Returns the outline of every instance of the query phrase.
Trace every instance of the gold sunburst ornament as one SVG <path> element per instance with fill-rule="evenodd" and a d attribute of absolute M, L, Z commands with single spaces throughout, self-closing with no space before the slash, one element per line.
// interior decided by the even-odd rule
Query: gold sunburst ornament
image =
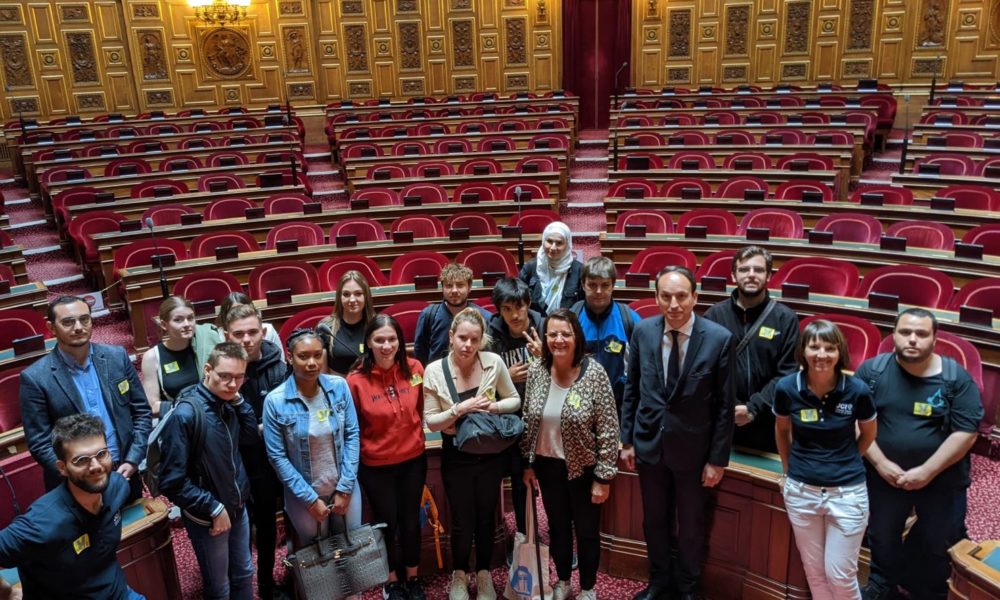
<path fill-rule="evenodd" d="M 194 9 L 196 18 L 208 25 L 214 25 L 223 26 L 235 24 L 247 17 L 247 10 L 252 0 L 188 0 L 189 6 Z"/>

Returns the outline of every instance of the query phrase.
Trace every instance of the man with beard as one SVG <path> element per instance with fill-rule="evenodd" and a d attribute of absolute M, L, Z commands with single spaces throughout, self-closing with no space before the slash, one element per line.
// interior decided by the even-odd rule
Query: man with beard
<path fill-rule="evenodd" d="M 771 410 L 776 382 L 783 376 L 799 369 L 794 357 L 798 333 L 798 318 L 794 312 L 782 304 L 770 298 L 767 287 L 772 271 L 772 257 L 765 248 L 752 245 L 737 250 L 732 262 L 732 276 L 737 286 L 730 298 L 715 304 L 706 311 L 705 317 L 727 328 L 734 335 L 735 353 L 735 375 L 736 395 L 734 444 L 742 447 L 776 453 L 774 428 L 775 420 Z"/>
<path fill-rule="evenodd" d="M 17 517 L 0 535 L 0 566 L 18 569 L 24 597 L 49 599 L 142 600 L 142 596 L 130 589 L 116 555 L 122 532 L 122 508 L 127 504 L 130 491 L 129 484 L 121 474 L 113 469 L 112 456 L 105 437 L 105 424 L 99 416 L 88 414 L 75 414 L 60 418 L 52 428 L 51 449 L 56 459 L 56 466 L 63 479 L 62 483 L 35 501 L 26 514 Z M 9 597 L 10 587 L 0 579 L 0 598 Z"/>
<path fill-rule="evenodd" d="M 979 390 L 969 373 L 953 359 L 934 353 L 938 321 L 930 311 L 913 307 L 898 314 L 893 333 L 895 352 L 882 354 L 863 363 L 855 374 L 871 386 L 878 414 L 878 435 L 865 454 L 870 505 L 869 536 L 872 569 L 864 595 L 867 600 L 886 598 L 946 599 L 950 571 L 949 548 L 966 535 L 965 524 L 970 463 L 968 458 L 983 412 Z M 906 522 L 913 510 L 918 518 L 903 539 Z"/>
<path fill-rule="evenodd" d="M 252 501 L 249 505 L 249 515 L 255 527 L 254 541 L 257 548 L 258 594 L 262 600 L 269 600 L 284 595 L 276 590 L 273 576 L 277 530 L 275 514 L 282 508 L 283 486 L 268 460 L 262 435 L 240 436 L 239 449 L 250 484 Z M 285 381 L 288 369 L 286 363 L 281 360 L 282 350 L 271 342 L 264 339 L 264 329 L 259 312 L 253 305 L 237 305 L 222 319 L 227 340 L 240 345 L 247 354 L 246 377 L 239 389 L 241 396 L 252 407 L 258 423 L 263 423 L 263 406 L 266 395 Z M 262 433 L 262 425 L 257 426 Z"/>
<path fill-rule="evenodd" d="M 123 347 L 90 342 L 93 324 L 89 306 L 83 299 L 73 296 L 61 296 L 50 302 L 47 311 L 47 325 L 57 340 L 56 348 L 24 370 L 20 378 L 20 405 L 25 436 L 31 454 L 43 468 L 46 489 L 51 490 L 62 482 L 51 442 L 53 424 L 58 418 L 79 413 L 93 414 L 101 418 L 114 469 L 130 482 L 130 499 L 140 498 L 142 491 L 141 478 L 137 476 L 138 464 L 146 457 L 147 441 L 152 425 L 151 409 L 135 368 Z"/>
<path fill-rule="evenodd" d="M 490 319 L 490 313 L 483 308 L 467 300 L 471 290 L 473 279 L 473 273 L 467 266 L 451 263 L 442 268 L 440 279 L 443 291 L 443 302 L 427 306 L 420 313 L 416 327 L 414 343 L 414 357 L 425 365 L 445 356 L 448 352 L 449 332 L 454 315 L 470 305 L 480 311 L 486 321 Z"/>

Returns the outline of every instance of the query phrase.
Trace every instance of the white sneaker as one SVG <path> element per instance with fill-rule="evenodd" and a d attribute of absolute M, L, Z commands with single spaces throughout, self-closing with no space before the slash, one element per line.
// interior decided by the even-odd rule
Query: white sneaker
<path fill-rule="evenodd" d="M 477 572 L 476 582 L 477 584 L 477 600 L 496 600 L 497 597 L 490 572 L 486 570 L 481 570 Z"/>
<path fill-rule="evenodd" d="M 470 596 L 468 590 L 468 579 L 466 573 L 460 570 L 455 570 L 452 574 L 448 595 L 448 600 L 469 600 Z"/>
<path fill-rule="evenodd" d="M 589 590 L 581 590 L 580 594 L 576 598 L 579 600 L 597 600 L 596 589 L 591 589 Z"/>
<path fill-rule="evenodd" d="M 553 600 L 568 600 L 571 594 L 571 585 L 569 581 L 558 580 L 553 587 Z"/>

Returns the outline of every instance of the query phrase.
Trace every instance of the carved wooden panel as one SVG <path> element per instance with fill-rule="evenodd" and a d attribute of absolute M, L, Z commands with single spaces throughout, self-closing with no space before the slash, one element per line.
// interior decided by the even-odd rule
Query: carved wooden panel
<path fill-rule="evenodd" d="M 679 57 L 689 57 L 691 52 L 691 44 L 690 40 L 691 34 L 692 10 L 688 9 L 686 10 L 674 10 L 670 11 L 670 16 L 669 35 L 670 35 L 668 56 L 672 58 Z"/>
<path fill-rule="evenodd" d="M 870 50 L 872 43 L 872 34 L 874 23 L 874 10 L 875 0 L 850 0 L 849 32 L 847 42 L 847 50 Z"/>
<path fill-rule="evenodd" d="M 730 56 L 744 56 L 748 54 L 748 37 L 751 5 L 730 5 L 726 9 L 725 55 Z"/>
<path fill-rule="evenodd" d="M 26 34 L 5 34 L 0 37 L 0 57 L 3 63 L 3 84 L 12 88 L 32 87 L 33 83 L 31 68 L 28 57 Z"/>
<path fill-rule="evenodd" d="M 791 2 L 786 4 L 785 12 L 786 16 L 785 25 L 785 50 L 786 54 L 795 53 L 806 53 L 809 49 L 809 43 L 811 8 L 811 2 Z"/>
<path fill-rule="evenodd" d="M 505 26 L 506 34 L 505 39 L 507 64 L 513 64 L 522 65 L 527 63 L 526 34 L 526 18 L 510 18 L 505 21 Z"/>
<path fill-rule="evenodd" d="M 309 55 L 307 45 L 307 38 L 305 26 L 295 26 L 286 26 L 283 30 L 283 37 L 285 52 L 285 64 L 286 72 L 290 74 L 311 73 Z"/>
<path fill-rule="evenodd" d="M 163 38 L 161 30 L 137 30 L 137 38 L 140 45 L 139 52 L 141 52 L 143 80 L 150 81 L 165 80 L 169 78 Z"/>
<path fill-rule="evenodd" d="M 91 33 L 87 32 L 66 33 L 66 41 L 72 72 L 74 84 L 91 84 L 99 82 L 98 77 L 96 60 Z"/>
<path fill-rule="evenodd" d="M 456 20 L 452 22 L 453 44 L 453 63 L 455 67 L 474 67 L 474 56 L 472 32 L 474 23 L 470 20 Z"/>
<path fill-rule="evenodd" d="M 418 70 L 422 68 L 423 64 L 422 59 L 420 30 L 419 23 L 415 22 L 400 22 L 398 25 L 398 37 L 400 41 L 400 54 L 401 56 L 400 67 L 407 70 Z"/>
<path fill-rule="evenodd" d="M 949 12 L 947 0 L 924 0 L 920 3 L 922 7 L 917 45 L 921 47 L 936 47 L 944 44 Z"/>

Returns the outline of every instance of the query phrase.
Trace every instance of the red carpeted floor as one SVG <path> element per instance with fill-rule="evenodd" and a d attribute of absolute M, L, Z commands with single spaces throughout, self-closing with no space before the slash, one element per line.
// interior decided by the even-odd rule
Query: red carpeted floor
<path fill-rule="evenodd" d="M 8 204 L 6 210 L 15 226 L 11 232 L 16 242 L 28 249 L 38 249 L 39 253 L 27 256 L 28 270 L 32 280 L 52 281 L 67 278 L 71 280 L 49 285 L 50 295 L 91 292 L 85 281 L 79 279 L 80 271 L 69 252 L 59 247 L 58 236 L 49 224 L 16 225 L 36 222 L 45 218 L 38 202 L 19 203 L 15 201 L 28 197 L 27 190 L 15 184 L 0 184 L 0 193 Z M 571 169 L 567 196 L 561 210 L 562 217 L 575 232 L 598 233 L 606 230 L 605 213 L 601 205 L 607 192 L 607 131 L 581 131 L 580 140 L 599 143 L 583 143 L 576 153 Z M 981 456 L 974 456 L 967 523 L 970 538 L 975 541 L 1000 538 L 1000 463 Z M 337 167 L 331 161 L 327 147 L 321 145 L 307 147 L 311 183 L 325 207 L 342 207 L 348 205 L 343 183 L 338 175 L 328 173 Z M 201 579 L 191 547 L 183 528 L 174 528 L 174 546 L 184 599 L 201 598 Z M 130 326 L 124 311 L 117 310 L 96 320 L 94 341 L 133 348 Z M 598 574 L 599 598 L 610 600 L 629 599 L 644 584 Z M 447 576 L 443 574 L 425 578 L 425 587 L 431 600 L 446 599 Z M 887 180 L 897 165 L 875 160 L 862 175 L 862 180 Z M 597 236 L 584 235 L 575 244 L 586 258 L 601 252 Z M 498 593 L 502 591 L 507 569 L 499 568 L 492 571 Z M 886 154 L 879 157 L 898 161 L 900 149 L 891 145 Z M 275 573 L 279 580 L 286 576 L 279 557 Z M 539 505 L 543 538 L 547 536 L 544 512 Z M 513 531 L 513 515 L 506 514 L 507 531 Z M 365 600 L 381 598 L 379 591 L 365 593 Z M 896 142 L 900 136 L 895 133 L 889 138 Z M 574 590 L 580 589 L 574 574 Z"/>

